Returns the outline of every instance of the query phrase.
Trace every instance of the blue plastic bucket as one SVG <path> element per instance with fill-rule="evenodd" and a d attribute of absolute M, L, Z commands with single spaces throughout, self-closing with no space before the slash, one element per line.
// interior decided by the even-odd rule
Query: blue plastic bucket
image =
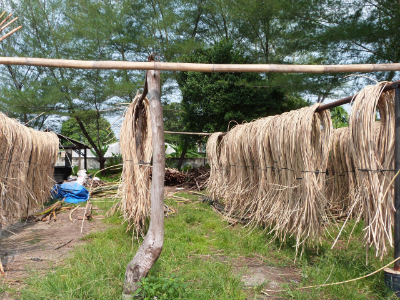
<path fill-rule="evenodd" d="M 386 286 L 394 292 L 396 293 L 397 297 L 400 297 L 400 272 L 396 271 L 395 272 L 393 268 L 385 268 L 384 271 L 385 276 L 384 278 Z"/>

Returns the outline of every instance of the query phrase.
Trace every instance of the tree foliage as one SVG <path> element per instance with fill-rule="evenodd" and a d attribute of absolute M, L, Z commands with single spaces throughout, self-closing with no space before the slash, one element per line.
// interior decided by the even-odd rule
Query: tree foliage
<path fill-rule="evenodd" d="M 335 129 L 348 126 L 348 114 L 344 108 L 339 106 L 331 109 L 330 110 L 332 122 L 332 124 Z"/>
<path fill-rule="evenodd" d="M 99 119 L 93 118 L 86 118 L 83 120 L 85 127 L 91 138 L 99 148 L 103 148 L 106 145 L 117 141 L 114 132 L 109 129 L 110 125 L 109 121 L 103 117 Z M 70 118 L 63 122 L 61 129 L 61 134 L 86 144 L 88 144 L 88 140 L 82 131 L 79 125 L 74 118 Z"/>
<path fill-rule="evenodd" d="M 308 104 L 304 99 L 287 95 L 280 88 L 270 88 L 265 86 L 265 80 L 259 73 L 215 73 L 181 72 L 177 78 L 182 94 L 182 105 L 181 123 L 184 130 L 203 132 L 227 131 L 227 125 L 231 120 L 240 123 L 258 118 L 282 113 L 289 110 L 299 108 Z M 189 62 L 226 64 L 251 62 L 250 58 L 239 51 L 234 49 L 231 43 L 223 41 L 212 47 L 197 50 L 192 54 L 185 57 L 185 61 Z"/>

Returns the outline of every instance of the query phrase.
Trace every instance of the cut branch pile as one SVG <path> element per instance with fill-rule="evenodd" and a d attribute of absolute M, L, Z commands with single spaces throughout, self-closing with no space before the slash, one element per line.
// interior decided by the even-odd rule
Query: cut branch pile
<path fill-rule="evenodd" d="M 210 175 L 210 170 L 204 166 L 199 167 L 191 169 L 192 170 L 187 171 L 185 175 L 186 179 L 187 182 L 191 189 L 192 188 L 196 189 L 199 191 L 205 189 L 207 184 L 208 179 Z"/>
<path fill-rule="evenodd" d="M 122 187 L 122 209 L 124 214 L 124 218 L 129 224 L 128 229 L 134 226 L 136 233 L 144 235 L 144 227 L 146 223 L 146 219 L 150 214 L 150 173 L 151 171 L 150 162 L 152 154 L 152 139 L 149 101 L 147 98 L 141 99 L 141 95 L 137 94 L 133 101 L 128 108 L 121 128 L 120 137 L 120 143 L 123 160 Z"/>
<path fill-rule="evenodd" d="M 176 169 L 166 168 L 165 170 L 165 174 L 164 185 L 167 186 L 172 186 L 179 185 L 185 183 L 186 180 L 186 176 L 182 173 Z"/>
<path fill-rule="evenodd" d="M 92 189 L 103 186 L 103 185 L 108 184 L 104 181 L 100 180 L 95 180 L 91 178 L 90 178 L 86 180 L 86 182 L 82 185 L 86 188 Z"/>
<path fill-rule="evenodd" d="M 54 168 L 57 158 L 59 141 L 55 133 L 35 131 L 0 113 L 0 214 L 8 221 L 14 220 L 24 216 L 28 216 L 28 212 L 39 207 L 49 198 L 51 189 L 54 184 L 53 176 Z"/>
<path fill-rule="evenodd" d="M 62 201 L 58 201 L 53 204 L 44 208 L 39 212 L 29 216 L 26 219 L 34 221 L 41 221 L 45 222 L 46 221 L 50 222 L 52 218 L 56 222 L 57 220 L 57 214 L 61 212 L 69 210 L 74 208 L 74 206 L 63 206 L 64 202 Z"/>
<path fill-rule="evenodd" d="M 89 190 L 89 193 L 91 198 L 102 199 L 106 199 L 116 197 L 118 194 L 120 184 L 111 182 L 111 183 L 104 184 L 95 188 Z"/>

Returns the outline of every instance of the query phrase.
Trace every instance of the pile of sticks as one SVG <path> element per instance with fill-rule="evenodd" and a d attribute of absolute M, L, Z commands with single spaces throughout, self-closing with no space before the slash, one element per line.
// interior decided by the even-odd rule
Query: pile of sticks
<path fill-rule="evenodd" d="M 204 166 L 199 167 L 191 169 L 191 170 L 185 173 L 187 182 L 190 187 L 200 191 L 205 189 L 210 175 L 210 169 Z"/>
<path fill-rule="evenodd" d="M 186 178 L 185 174 L 182 173 L 176 169 L 168 168 L 165 169 L 165 174 L 164 185 L 167 186 L 172 186 L 179 185 L 185 183 L 186 179 Z"/>

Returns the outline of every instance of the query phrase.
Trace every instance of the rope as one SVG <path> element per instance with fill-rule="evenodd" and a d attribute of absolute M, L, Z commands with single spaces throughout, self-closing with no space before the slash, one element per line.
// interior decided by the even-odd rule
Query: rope
<path fill-rule="evenodd" d="M 348 280 L 344 281 L 326 284 L 309 286 L 303 287 L 295 288 L 295 290 L 299 290 L 315 288 L 321 287 L 325 287 L 329 286 L 338 285 L 346 283 L 352 282 L 369 277 L 379 272 L 388 267 L 400 259 L 400 257 L 397 258 L 381 268 L 371 273 L 364 276 Z M 267 292 L 283 292 L 287 290 L 263 290 L 261 291 L 263 294 L 267 294 Z"/>

